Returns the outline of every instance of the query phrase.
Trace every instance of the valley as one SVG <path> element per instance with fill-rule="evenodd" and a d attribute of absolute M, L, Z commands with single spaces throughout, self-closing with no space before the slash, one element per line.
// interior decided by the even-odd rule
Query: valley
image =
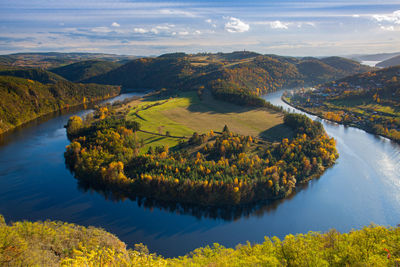
<path fill-rule="evenodd" d="M 311 266 L 400 266 L 400 34 L 400 2 L 387 0 L 221 1 L 166 1 L 104 0 L 54 1 L 2 0 L 0 8 L 0 266 L 120 267 L 187 266 L 199 267 L 256 266 L 296 267 Z"/>
<path fill-rule="evenodd" d="M 320 129 L 319 123 L 294 116 L 307 126 L 289 123 L 287 107 L 280 101 L 281 91 L 264 95 L 265 90 L 273 91 L 281 87 L 249 90 L 237 84 L 253 80 L 247 72 L 242 78 L 229 83 L 222 79 L 197 81 L 195 87 L 163 87 L 141 98 L 135 97 L 94 107 L 94 113 L 80 112 L 73 116 L 78 123 L 75 132 L 67 129 L 70 140 L 66 137 L 64 125 L 72 125 L 67 116 L 58 117 L 34 128 L 11 131 L 4 138 L 0 153 L 10 154 L 9 150 L 20 151 L 0 168 L 10 178 L 6 180 L 0 195 L 3 203 L 14 203 L 15 210 L 0 204 L 2 212 L 13 221 L 26 218 L 33 220 L 48 218 L 104 227 L 116 234 L 131 247 L 140 242 L 149 245 L 149 250 L 171 257 L 185 254 L 212 241 L 231 247 L 249 240 L 260 243 L 265 235 L 283 238 L 294 231 L 305 233 L 310 230 L 326 231 L 333 227 L 344 232 L 368 224 L 372 218 L 361 216 L 373 208 L 375 222 L 393 224 L 393 217 L 383 216 L 378 212 L 382 204 L 377 198 L 384 198 L 385 203 L 390 203 L 384 211 L 392 214 L 398 208 L 394 196 L 397 188 L 390 181 L 395 181 L 396 174 L 382 172 L 381 162 L 377 159 L 398 148 L 367 134 L 322 122 L 324 129 L 321 135 L 314 136 L 310 128 Z M 73 83 L 48 72 L 5 69 L 4 78 L 32 80 L 36 84 Z M 32 155 L 36 162 L 22 173 L 15 171 L 8 172 L 9 166 L 16 170 L 25 160 L 25 155 Z M 146 256 L 146 260 L 170 261 L 178 264 L 178 259 Z M 354 197 L 353 184 L 363 184 L 364 190 Z M 42 167 L 50 171 L 41 175 L 43 181 L 38 184 L 35 178 Z M 249 63 L 255 59 L 246 59 L 241 62 L 230 62 L 227 68 Z M 353 223 L 345 224 L 337 218 L 353 218 L 355 213 L 358 217 Z M 237 227 L 253 228 L 251 236 L 245 231 L 238 233 Z M 375 178 L 368 182 L 363 177 L 365 170 Z M 305 213 L 314 218 L 323 216 L 317 226 Z M 70 254 L 68 261 L 87 260 Z M 386 158 L 388 164 L 396 165 L 396 157 Z M 160 221 L 149 224 L 148 218 L 158 217 Z M 374 153 L 363 153 L 366 143 Z M 67 144 L 67 161 L 65 165 L 63 153 Z M 128 224 L 134 227 L 128 234 L 124 229 Z M 129 256 L 125 260 L 142 261 L 141 257 L 133 259 Z M 193 263 L 198 261 L 196 257 L 185 259 Z M 79 86 L 104 86 L 79 83 Z M 53 204 L 54 209 L 47 207 L 48 200 Z M 288 82 L 270 77 L 274 82 Z M 362 206 L 354 199 L 364 199 Z M 175 242 L 174 249 L 169 247 L 170 242 Z M 199 66 L 206 64 L 197 58 Z M 210 262 L 219 262 L 214 257 Z M 334 145 L 331 136 L 337 140 Z"/>

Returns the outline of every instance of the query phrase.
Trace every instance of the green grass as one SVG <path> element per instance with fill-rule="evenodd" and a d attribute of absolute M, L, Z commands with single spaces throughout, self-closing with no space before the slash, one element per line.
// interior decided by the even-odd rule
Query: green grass
<path fill-rule="evenodd" d="M 179 140 L 180 139 L 174 138 L 166 137 L 154 135 L 148 133 L 138 132 L 138 136 L 137 134 L 139 140 L 143 139 L 144 145 L 140 150 L 140 153 L 145 153 L 148 151 L 149 147 L 154 146 L 152 147 L 163 145 L 163 146 L 168 145 L 168 147 L 173 147 L 178 144 Z"/>
<path fill-rule="evenodd" d="M 395 109 L 392 107 L 388 106 L 376 105 L 376 110 L 382 112 L 398 116 L 400 116 L 400 111 Z"/>
<path fill-rule="evenodd" d="M 224 125 L 228 125 L 231 131 L 240 134 L 264 138 L 271 141 L 279 141 L 285 137 L 292 137 L 292 133 L 291 129 L 283 125 L 283 114 L 264 108 L 253 108 L 240 106 L 216 100 L 207 92 L 203 95 L 203 100 L 200 100 L 195 92 L 187 92 L 179 95 L 179 97 L 160 100 L 155 100 L 151 98 L 138 100 L 129 103 L 130 106 L 134 106 L 127 116 L 127 120 L 137 120 L 141 125 L 141 129 L 149 132 L 166 134 L 167 130 L 172 136 L 183 136 L 190 137 L 195 131 L 199 133 L 205 133 L 211 130 L 216 131 L 221 131 Z M 139 133 L 139 137 L 144 139 L 145 147 L 141 149 L 147 151 L 149 146 L 168 145 L 170 148 L 179 143 L 179 139 L 163 137 L 143 133 Z M 155 104 L 159 104 L 154 106 L 148 107 Z"/>
<path fill-rule="evenodd" d="M 369 114 L 374 112 L 375 111 L 385 113 L 389 115 L 396 116 L 400 116 L 400 110 L 391 106 L 386 105 L 383 103 L 378 103 L 368 100 L 369 101 L 363 100 L 356 99 L 358 100 L 348 99 L 350 100 L 344 99 L 346 100 L 335 101 L 331 101 L 326 103 L 328 107 L 333 108 L 339 108 L 346 109 L 350 111 L 355 112 L 362 114 Z"/>

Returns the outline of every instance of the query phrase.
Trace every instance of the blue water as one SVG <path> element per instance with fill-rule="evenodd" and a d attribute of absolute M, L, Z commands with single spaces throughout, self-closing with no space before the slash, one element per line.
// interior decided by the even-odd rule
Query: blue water
<path fill-rule="evenodd" d="M 167 256 L 183 255 L 196 248 L 217 242 L 232 247 L 243 242 L 262 242 L 265 236 L 283 236 L 289 233 L 304 233 L 311 230 L 325 231 L 331 228 L 346 231 L 374 223 L 386 225 L 397 225 L 400 221 L 400 146 L 383 138 L 377 137 L 355 128 L 349 128 L 323 121 L 324 126 L 329 134 L 336 139 L 340 157 L 336 165 L 328 170 L 320 179 L 311 181 L 308 185 L 286 200 L 244 208 L 238 211 L 230 211 L 229 216 L 220 215 L 227 210 L 220 211 L 174 208 L 163 206 L 159 203 L 143 203 L 128 199 L 122 201 L 110 196 L 91 190 L 84 190 L 65 166 L 63 154 L 69 142 L 66 137 L 64 126 L 72 114 L 85 115 L 89 110 L 83 110 L 39 120 L 2 137 L 0 148 L 0 214 L 4 215 L 7 221 L 28 220 L 61 220 L 86 225 L 99 226 L 115 234 L 129 245 L 141 242 L 147 245 L 151 251 Z M 281 91 L 265 97 L 273 103 L 287 107 L 280 99 Z"/>

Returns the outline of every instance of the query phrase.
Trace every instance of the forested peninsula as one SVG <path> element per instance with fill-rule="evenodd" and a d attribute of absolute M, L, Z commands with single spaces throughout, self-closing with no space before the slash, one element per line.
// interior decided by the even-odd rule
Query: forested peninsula
<path fill-rule="evenodd" d="M 302 115 L 285 113 L 264 107 L 244 109 L 238 106 L 225 103 L 213 98 L 211 94 L 205 94 L 202 99 L 194 92 L 164 98 L 160 92 L 139 100 L 120 104 L 100 107 L 94 113 L 83 120 L 75 116 L 70 119 L 67 126 L 67 132 L 71 142 L 65 154 L 67 163 L 75 173 L 77 178 L 96 187 L 101 187 L 131 198 L 142 196 L 164 201 L 173 201 L 198 205 L 233 205 L 251 203 L 261 200 L 283 198 L 292 192 L 296 185 L 318 176 L 327 168 L 333 165 L 338 156 L 335 145 L 335 141 L 327 136 L 321 124 Z M 230 130 L 230 125 L 223 125 L 233 118 L 231 112 L 239 114 L 244 113 L 246 120 L 232 122 L 232 128 L 237 129 L 240 133 Z M 253 128 L 246 125 L 251 118 L 245 115 L 253 116 L 261 130 L 254 132 Z M 199 133 L 192 129 L 208 129 Z M 197 118 L 196 124 L 192 124 L 189 120 Z M 177 120 L 177 113 L 184 117 Z M 245 133 L 260 133 L 252 136 Z M 226 110 L 217 110 L 224 106 Z M 276 121 L 271 124 L 272 117 Z M 221 128 L 209 128 L 213 126 Z"/>

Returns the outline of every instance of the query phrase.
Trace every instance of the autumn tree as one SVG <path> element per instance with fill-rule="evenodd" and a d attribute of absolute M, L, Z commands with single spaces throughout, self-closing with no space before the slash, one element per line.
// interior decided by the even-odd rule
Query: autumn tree
<path fill-rule="evenodd" d="M 83 123 L 82 119 L 78 116 L 71 116 L 68 121 L 66 126 L 67 130 L 67 134 L 70 136 L 74 136 L 74 135 L 78 134 L 79 130 L 83 127 Z"/>

